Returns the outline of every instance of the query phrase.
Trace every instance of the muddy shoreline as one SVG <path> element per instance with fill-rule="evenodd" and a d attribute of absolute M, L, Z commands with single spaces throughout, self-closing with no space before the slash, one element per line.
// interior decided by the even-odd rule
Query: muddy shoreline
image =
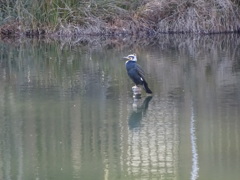
<path fill-rule="evenodd" d="M 181 35 L 179 34 L 201 35 L 227 34 L 238 34 L 240 33 L 240 29 L 238 30 L 218 32 L 198 32 L 200 33 L 178 31 L 176 32 L 168 31 L 170 32 L 157 32 L 153 27 L 152 29 L 148 28 L 134 28 L 138 30 L 132 30 L 132 28 L 127 29 L 124 27 L 118 27 L 118 28 L 110 26 L 106 28 L 102 28 L 97 31 L 90 30 L 92 29 L 96 29 L 96 27 L 78 29 L 78 31 L 71 31 L 64 29 L 54 32 L 48 31 L 44 29 L 40 29 L 21 30 L 21 26 L 17 23 L 12 23 L 2 26 L 0 26 L 0 39 L 13 38 L 20 38 L 24 37 L 29 38 L 48 38 L 52 39 L 71 38 L 82 38 L 84 39 L 90 37 L 102 37 L 111 39 L 114 38 L 124 38 L 128 37 L 139 38 L 143 39 L 152 38 L 164 35 L 165 34 L 171 35 L 172 34 Z"/>

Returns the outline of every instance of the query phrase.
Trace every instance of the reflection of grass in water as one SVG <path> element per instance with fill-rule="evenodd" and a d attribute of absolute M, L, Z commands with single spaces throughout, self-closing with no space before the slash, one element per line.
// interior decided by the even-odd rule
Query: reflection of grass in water
<path fill-rule="evenodd" d="M 151 55 L 155 54 L 155 49 L 160 52 L 162 57 L 171 55 L 174 48 L 180 58 L 192 60 L 185 63 L 198 63 L 197 60 L 218 59 L 220 62 L 222 58 L 226 57 L 230 60 L 236 60 L 239 55 L 238 49 L 240 41 L 237 35 L 231 35 L 197 36 L 175 35 L 164 35 L 158 39 L 153 39 L 149 41 L 138 39 L 117 40 L 117 39 L 110 40 L 94 39 L 63 39 L 58 43 L 46 39 L 41 41 L 33 40 L 24 40 L 25 42 L 18 44 L 15 42 L 11 44 L 1 44 L 0 48 L 2 52 L 0 61 L 2 69 L 5 69 L 12 81 L 22 81 L 28 83 L 27 77 L 30 76 L 30 83 L 34 83 L 37 86 L 60 86 L 65 88 L 80 87 L 84 87 L 89 83 L 93 83 L 98 82 L 102 84 L 114 85 L 121 87 L 130 87 L 131 85 L 126 79 L 126 75 L 124 63 L 120 58 L 127 54 L 121 52 L 137 52 L 141 64 L 150 63 L 154 63 L 151 59 Z M 213 62 L 207 61 L 205 72 L 208 73 Z M 112 92 L 117 90 L 112 87 L 105 87 L 111 89 Z M 149 84 L 155 84 L 153 81 Z"/>
<path fill-rule="evenodd" d="M 123 72 L 125 75 L 124 62 L 122 62 L 122 68 L 113 69 L 114 64 L 116 63 L 113 58 L 113 54 L 111 53 L 102 54 L 90 49 L 86 46 L 71 46 L 66 45 L 60 48 L 60 44 L 53 42 L 49 43 L 37 42 L 25 42 L 27 43 L 20 44 L 15 47 L 9 46 L 6 44 L 2 44 L 0 48 L 5 52 L 1 55 L 1 59 L 0 61 L 2 69 L 0 73 L 7 72 L 10 78 L 6 81 L 22 87 L 42 89 L 51 88 L 58 90 L 60 89 L 68 91 L 72 93 L 83 93 L 87 91 L 91 88 L 101 86 L 108 89 L 113 92 L 117 92 L 118 83 L 115 82 L 118 80 L 119 73 Z M 125 82 L 120 81 L 120 85 Z"/>
<path fill-rule="evenodd" d="M 106 99 L 96 100 L 80 96 L 72 102 L 66 101 L 52 101 L 43 97 L 52 97 L 41 95 L 39 101 L 27 97 L 22 97 L 24 101 L 19 100 L 14 93 L 1 86 L 0 99 L 4 108 L 1 115 L 1 122 L 5 121 L 6 125 L 2 126 L 2 141 L 9 144 L 4 144 L 2 154 L 12 158 L 21 157 L 24 167 L 24 178 L 27 174 L 26 169 L 33 178 L 36 167 L 44 178 L 52 176 L 51 172 L 55 170 L 56 174 L 68 176 L 66 168 L 69 168 L 69 176 L 62 179 L 71 179 L 71 163 L 76 163 L 76 171 L 79 176 L 83 174 L 90 175 L 85 170 L 92 166 L 91 162 L 96 162 L 95 167 L 101 167 L 96 163 L 109 164 L 109 177 L 116 177 L 114 173 L 118 173 L 122 166 L 121 162 L 126 162 L 126 155 L 131 163 L 134 157 L 138 158 L 139 154 L 134 152 L 146 153 L 146 157 L 151 157 L 148 152 L 152 152 L 157 155 L 152 157 L 159 162 L 158 166 L 153 166 L 150 158 L 144 161 L 150 164 L 139 166 L 129 166 L 130 172 L 129 178 L 136 178 L 134 172 L 138 176 L 143 175 L 145 169 L 149 170 L 146 175 L 156 176 L 155 171 L 150 171 L 155 167 L 162 167 L 161 175 L 168 171 L 167 177 L 176 172 L 171 168 L 178 166 L 164 160 L 170 157 L 178 158 L 179 153 L 178 149 L 171 149 L 175 136 L 172 132 L 178 133 L 178 113 L 188 114 L 188 108 L 179 104 L 177 112 L 174 106 L 156 95 L 151 102 L 151 106 L 148 112 L 149 118 L 145 120 L 146 134 L 140 133 L 131 136 L 118 126 L 119 121 L 128 128 L 127 123 L 122 119 L 128 119 L 129 111 L 126 96 L 121 95 L 119 101 L 113 101 L 115 106 Z M 48 93 L 46 89 L 54 85 L 57 90 L 81 84 L 83 75 L 95 84 L 99 80 L 104 80 L 103 84 L 111 83 L 119 84 L 112 92 L 119 90 L 121 94 L 127 92 L 123 90 L 127 77 L 123 61 L 117 59 L 131 50 L 138 52 L 140 63 L 156 65 L 153 57 L 161 57 L 165 63 L 170 63 L 169 67 L 175 63 L 181 71 L 184 66 L 177 65 L 182 62 L 189 66 L 200 65 L 210 61 L 209 66 L 217 60 L 226 62 L 225 56 L 231 60 L 236 59 L 239 55 L 238 46 L 240 41 L 234 36 L 217 36 L 191 37 L 183 35 L 179 36 L 164 36 L 157 41 L 148 42 L 136 40 L 140 42 L 129 41 L 124 44 L 101 42 L 96 42 L 93 46 L 92 41 L 86 42 L 84 46 L 80 43 L 73 45 L 66 42 L 63 46 L 55 42 L 27 42 L 16 46 L 0 44 L 0 73 L 6 72 L 11 81 L 18 85 L 14 78 L 27 78 L 30 72 L 30 85 L 35 86 L 35 91 L 40 87 L 46 88 L 42 93 Z M 216 104 L 221 103 L 221 99 L 211 98 L 210 115 L 206 113 L 200 120 L 206 120 L 205 124 L 213 134 L 208 142 L 217 144 L 206 149 L 216 153 L 213 160 L 222 158 L 222 150 L 227 150 L 223 157 L 228 160 L 232 149 L 224 149 L 226 143 L 239 147 L 238 140 L 238 113 L 227 106 L 226 101 L 222 103 L 228 110 L 226 114 L 221 108 L 216 111 Z M 163 137 L 161 145 L 157 146 L 158 150 L 154 151 L 147 141 L 136 141 L 133 137 L 137 138 L 141 135 L 143 140 L 149 135 L 152 129 L 151 127 L 155 127 L 156 143 Z M 187 96 L 187 92 L 181 92 L 181 88 L 174 88 L 168 99 L 173 98 L 175 103 L 181 101 L 181 97 Z M 173 52 L 172 48 L 184 61 L 178 62 L 169 62 L 166 58 Z M 226 120 L 231 120 L 231 114 L 234 114 L 235 129 L 230 126 L 226 129 Z M 119 161 L 121 154 L 119 146 L 122 140 L 126 147 L 123 151 L 123 161 Z M 4 163 L 3 170 L 10 167 L 13 173 L 18 172 L 12 164 Z M 202 103 L 207 98 L 205 93 L 200 93 L 203 97 L 196 100 L 207 108 L 206 103 Z M 215 123 L 207 126 L 216 116 L 217 128 L 212 131 L 211 127 L 216 127 Z M 162 122 L 157 126 L 147 126 L 159 122 L 159 118 Z M 132 154 L 127 155 L 128 148 L 140 151 L 130 151 Z M 232 131 L 234 135 L 230 142 L 228 137 Z M 159 86 L 155 78 L 150 83 Z M 91 173 L 98 177 L 102 176 L 99 168 L 100 173 Z M 139 143 L 147 149 L 139 148 Z M 170 155 L 166 156 L 166 151 L 170 151 Z M 119 133 L 124 133 L 124 140 Z M 128 147 L 128 136 L 131 143 Z M 216 94 L 216 90 L 212 89 L 212 93 Z M 235 160 L 236 168 L 239 161 Z M 4 80 L 0 74 L 0 81 Z M 199 86 L 206 85 L 199 82 Z M 162 151 L 166 147 L 165 155 Z M 4 162 L 11 162 L 6 158 Z M 224 167 L 224 160 L 220 165 Z M 135 141 L 136 148 L 132 145 Z M 111 49 L 112 43 L 115 48 Z M 102 43 L 102 47 L 97 45 Z M 100 126 L 104 122 L 104 127 Z M 188 147 L 183 144 L 184 148 Z M 167 80 L 171 80 L 170 76 Z M 92 157 L 93 161 L 89 161 Z"/>

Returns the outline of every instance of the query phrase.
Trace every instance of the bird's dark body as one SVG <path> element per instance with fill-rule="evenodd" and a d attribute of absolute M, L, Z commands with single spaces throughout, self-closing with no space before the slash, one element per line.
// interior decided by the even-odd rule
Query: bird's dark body
<path fill-rule="evenodd" d="M 128 75 L 136 85 L 143 85 L 143 79 L 144 79 L 140 73 L 139 72 L 139 67 L 137 63 L 133 61 L 129 61 L 126 63 L 126 67 Z"/>
<path fill-rule="evenodd" d="M 144 73 L 142 69 L 136 62 L 137 61 L 127 61 L 126 63 L 126 67 L 128 75 L 137 86 L 139 85 L 143 85 L 143 86 L 146 91 L 146 92 L 151 94 L 152 92 L 148 87 L 147 81 L 146 83 L 144 76 Z"/>

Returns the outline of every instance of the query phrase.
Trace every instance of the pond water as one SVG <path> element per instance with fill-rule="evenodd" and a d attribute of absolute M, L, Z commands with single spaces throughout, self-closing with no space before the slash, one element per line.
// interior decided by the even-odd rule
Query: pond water
<path fill-rule="evenodd" d="M 120 42 L 116 40 L 77 40 L 63 41 L 31 40 L 27 39 L 0 43 L 0 180 L 64 180 L 68 179 L 95 180 L 162 179 L 195 180 L 238 180 L 240 175 L 240 36 L 232 34 L 196 37 L 180 35 L 163 35 L 159 38 L 143 41 L 123 38 Z M 154 93 L 152 97 L 147 95 L 143 92 L 141 99 L 133 99 L 131 88 L 133 84 L 126 74 L 125 63 L 122 57 L 134 52 L 138 55 L 138 63 L 143 67 L 149 86 Z"/>

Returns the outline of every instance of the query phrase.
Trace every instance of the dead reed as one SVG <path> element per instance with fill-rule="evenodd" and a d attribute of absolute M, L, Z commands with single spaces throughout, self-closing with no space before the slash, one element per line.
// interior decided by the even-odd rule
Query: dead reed
<path fill-rule="evenodd" d="M 238 2 L 234 0 L 169 0 L 164 0 L 160 1 L 156 0 L 147 2 L 138 14 L 140 18 L 144 19 L 144 21 L 154 21 L 157 32 L 180 32 L 187 33 L 185 32 L 202 33 L 213 33 L 232 32 L 236 32 L 240 30 L 240 7 Z"/>
<path fill-rule="evenodd" d="M 44 0 L 40 1 L 36 0 L 0 0 L 0 29 L 1 35 L 7 36 L 12 35 L 25 35 L 32 36 L 44 34 L 50 34 L 56 36 L 66 36 L 95 35 L 122 36 L 131 35 L 144 36 L 155 35 L 161 33 L 211 33 L 240 32 L 240 3 L 236 0 L 117 0 L 50 0 Z"/>

